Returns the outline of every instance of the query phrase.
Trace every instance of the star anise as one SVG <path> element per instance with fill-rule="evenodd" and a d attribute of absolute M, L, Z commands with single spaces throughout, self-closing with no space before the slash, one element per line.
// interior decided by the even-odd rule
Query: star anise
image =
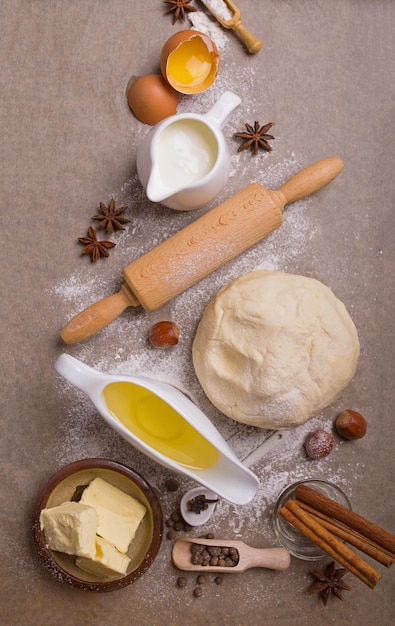
<path fill-rule="evenodd" d="M 324 605 L 327 604 L 329 596 L 332 594 L 341 600 L 342 598 L 340 591 L 341 589 L 346 590 L 351 590 L 351 587 L 342 580 L 347 571 L 345 568 L 336 568 L 334 560 L 328 564 L 327 564 L 322 572 L 315 570 L 310 571 L 311 576 L 315 579 L 309 589 L 309 594 L 318 593 L 321 598 Z"/>
<path fill-rule="evenodd" d="M 123 224 L 129 223 L 131 221 L 125 217 L 121 217 L 121 213 L 123 213 L 128 207 L 121 207 L 115 210 L 115 202 L 113 198 L 107 208 L 101 201 L 100 204 L 100 209 L 102 213 L 96 214 L 91 218 L 95 220 L 101 220 L 97 226 L 98 229 L 105 228 L 107 233 L 112 234 L 115 228 L 117 230 L 125 230 Z"/>
<path fill-rule="evenodd" d="M 164 13 L 167 14 L 174 12 L 173 21 L 173 26 L 180 17 L 182 21 L 185 21 L 187 12 L 194 12 L 198 10 L 193 6 L 188 5 L 192 0 L 163 0 L 166 4 L 171 5 L 169 9 Z"/>
<path fill-rule="evenodd" d="M 237 151 L 240 152 L 250 147 L 250 145 L 255 156 L 258 153 L 259 147 L 267 151 L 271 151 L 272 147 L 268 144 L 268 140 L 273 140 L 274 136 L 266 133 L 276 122 L 271 122 L 265 125 L 260 128 L 258 121 L 255 121 L 254 126 L 247 123 L 245 125 L 247 132 L 236 132 L 233 136 L 243 139 L 244 141 Z"/>
<path fill-rule="evenodd" d="M 98 240 L 96 235 L 96 231 L 90 226 L 88 229 L 88 236 L 78 238 L 78 241 L 83 244 L 85 244 L 85 248 L 81 252 L 82 255 L 91 254 L 91 262 L 96 262 L 100 256 L 108 257 L 109 253 L 108 249 L 114 247 L 116 244 L 110 241 Z"/>

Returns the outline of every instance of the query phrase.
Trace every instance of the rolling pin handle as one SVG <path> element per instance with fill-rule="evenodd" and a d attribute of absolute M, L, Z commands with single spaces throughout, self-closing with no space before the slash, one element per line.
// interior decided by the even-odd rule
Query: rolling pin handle
<path fill-rule="evenodd" d="M 140 303 L 125 283 L 118 293 L 109 296 L 89 306 L 74 317 L 62 330 L 60 334 L 63 341 L 67 344 L 73 344 L 88 338 L 104 328 L 117 317 L 129 306 L 138 306 Z"/>
<path fill-rule="evenodd" d="M 292 177 L 275 193 L 279 196 L 281 203 L 287 204 L 299 200 L 308 196 L 322 188 L 328 184 L 342 171 L 344 164 L 340 157 L 335 156 L 325 159 L 315 163 L 299 172 Z"/>

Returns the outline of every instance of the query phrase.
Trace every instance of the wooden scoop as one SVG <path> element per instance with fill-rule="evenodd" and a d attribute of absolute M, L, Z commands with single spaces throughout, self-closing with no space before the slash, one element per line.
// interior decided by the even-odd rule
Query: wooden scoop
<path fill-rule="evenodd" d="M 68 344 L 76 343 L 91 336 L 109 324 L 129 306 L 142 305 L 146 311 L 154 311 L 259 241 L 281 225 L 285 205 L 303 198 L 327 185 L 340 173 L 344 166 L 340 157 L 333 157 L 318 162 L 297 173 L 277 191 L 270 191 L 258 183 L 253 183 L 202 216 L 127 266 L 122 273 L 125 282 L 118 293 L 93 304 L 73 318 L 61 331 L 62 340 Z"/>
<path fill-rule="evenodd" d="M 240 11 L 236 5 L 230 0 L 223 0 L 223 2 L 232 14 L 232 17 L 226 20 L 217 12 L 208 0 L 202 0 L 203 3 L 210 12 L 215 18 L 224 28 L 234 30 L 243 42 L 245 45 L 249 53 L 253 54 L 259 51 L 262 46 L 262 41 L 255 36 L 250 32 L 247 29 L 242 23 Z"/>
<path fill-rule="evenodd" d="M 172 560 L 174 565 L 179 569 L 187 571 L 204 571 L 208 573 L 240 573 L 250 568 L 259 567 L 275 570 L 284 570 L 288 568 L 290 564 L 290 553 L 284 548 L 269 548 L 259 549 L 250 547 L 242 541 L 238 540 L 224 540 L 197 538 L 185 538 L 174 541 L 172 552 Z M 237 548 L 239 555 L 239 561 L 234 567 L 193 565 L 191 562 L 191 544 L 199 544 L 207 546 L 232 547 Z"/>

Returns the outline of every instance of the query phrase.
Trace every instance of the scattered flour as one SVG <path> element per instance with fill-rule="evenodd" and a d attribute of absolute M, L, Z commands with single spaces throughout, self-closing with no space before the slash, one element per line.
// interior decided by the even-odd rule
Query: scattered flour
<path fill-rule="evenodd" d="M 205 0 L 203 2 L 212 13 L 220 18 L 225 21 L 229 21 L 233 17 L 233 13 L 228 7 L 226 3 L 222 0 Z"/>
<path fill-rule="evenodd" d="M 188 18 L 191 22 L 193 29 L 206 34 L 214 41 L 219 51 L 222 52 L 226 47 L 228 43 L 228 35 L 213 17 L 207 15 L 199 11 L 188 14 Z"/>

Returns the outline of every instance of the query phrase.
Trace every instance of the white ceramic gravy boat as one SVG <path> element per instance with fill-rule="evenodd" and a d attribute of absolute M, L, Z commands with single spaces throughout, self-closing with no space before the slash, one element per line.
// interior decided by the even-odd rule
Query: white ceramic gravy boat
<path fill-rule="evenodd" d="M 201 207 L 215 198 L 227 181 L 230 170 L 230 157 L 227 143 L 221 129 L 226 124 L 235 108 L 241 103 L 240 97 L 228 91 L 223 94 L 209 111 L 205 115 L 189 113 L 173 115 L 156 124 L 146 135 L 137 150 L 137 173 L 149 199 L 174 209 L 184 211 Z"/>
<path fill-rule="evenodd" d="M 255 495 L 259 486 L 258 478 L 242 464 L 206 415 L 180 391 L 168 384 L 142 376 L 119 376 L 103 374 L 88 366 L 70 355 L 62 354 L 55 363 L 55 368 L 58 373 L 88 396 L 106 422 L 120 435 L 143 453 L 160 464 L 174 471 L 184 474 L 229 501 L 239 505 L 247 504 Z M 126 426 L 124 420 L 126 414 L 134 415 L 133 420 Z M 166 416 L 161 419 L 161 414 Z"/>

